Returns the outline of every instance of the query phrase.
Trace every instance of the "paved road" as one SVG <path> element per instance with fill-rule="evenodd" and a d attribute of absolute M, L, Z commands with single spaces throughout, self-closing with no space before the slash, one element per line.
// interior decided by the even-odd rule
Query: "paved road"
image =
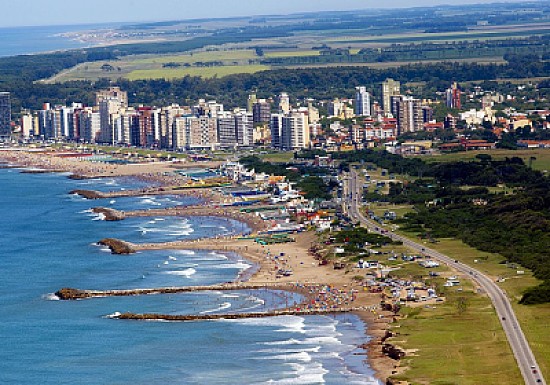
<path fill-rule="evenodd" d="M 502 289 L 486 275 L 475 269 L 459 262 L 437 251 L 397 234 L 382 229 L 379 224 L 364 216 L 358 206 L 361 199 L 362 187 L 358 180 L 358 176 L 356 170 L 351 170 L 349 176 L 344 180 L 346 185 L 344 191 L 349 194 L 344 196 L 348 199 L 346 208 L 349 215 L 373 231 L 403 242 L 408 247 L 442 262 L 467 275 L 473 280 L 487 293 L 493 304 L 514 354 L 526 385 L 547 384 L 542 376 L 540 369 L 530 348 L 513 310 L 510 301 Z M 495 372 L 495 376 L 500 375 Z"/>

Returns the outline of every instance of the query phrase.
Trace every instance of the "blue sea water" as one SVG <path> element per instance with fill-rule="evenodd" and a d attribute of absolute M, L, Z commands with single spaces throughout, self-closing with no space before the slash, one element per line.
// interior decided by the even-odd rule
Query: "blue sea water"
<path fill-rule="evenodd" d="M 263 310 L 299 300 L 295 295 L 269 291 L 218 292 L 96 299 L 70 302 L 56 301 L 52 293 L 63 287 L 106 289 L 213 284 L 232 280 L 251 264 L 237 255 L 210 251 L 172 250 L 143 252 L 127 256 L 115 256 L 94 244 L 99 238 L 112 237 L 150 242 L 168 239 L 184 239 L 242 231 L 242 225 L 231 221 L 209 219 L 139 218 L 117 222 L 100 221 L 87 210 L 99 204 L 67 194 L 71 189 L 97 187 L 108 183 L 112 190 L 140 186 L 139 182 L 113 179 L 94 182 L 69 180 L 62 174 L 21 174 L 15 169 L 0 169 L 0 272 L 0 342 L 0 384 L 43 384 L 379 384 L 355 347 L 365 341 L 364 326 L 355 316 L 323 317 L 303 317 L 293 316 L 246 320 L 180 323 L 174 322 L 128 322 L 111 319 L 106 315 L 125 311 L 188 314 Z M 138 203 L 140 198 L 126 198 Z"/>
<path fill-rule="evenodd" d="M 89 46 L 89 44 L 75 41 L 58 35 L 62 33 L 92 30 L 113 27 L 110 25 L 105 25 L 83 25 L 61 26 L 14 27 L 8 28 L 0 28 L 0 57 L 39 53 L 60 50 L 81 48 Z"/>

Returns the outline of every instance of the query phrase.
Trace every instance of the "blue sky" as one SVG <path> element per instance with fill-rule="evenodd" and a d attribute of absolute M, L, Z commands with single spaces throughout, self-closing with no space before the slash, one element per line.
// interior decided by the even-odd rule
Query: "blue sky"
<path fill-rule="evenodd" d="M 447 4 L 488 3 L 496 0 L 392 0 L 388 1 L 372 0 L 279 0 L 273 1 L 267 0 L 208 0 L 204 1 L 190 0 L 94 0 L 77 2 L 68 0 L 0 0 L 0 8 L 2 15 L 2 27 L 38 25 L 65 25 L 91 23 L 135 21 L 150 21 L 173 20 L 196 18 L 241 16 L 246 15 L 279 14 L 325 10 L 349 10 L 387 7 L 385 8 L 420 6 Z"/>

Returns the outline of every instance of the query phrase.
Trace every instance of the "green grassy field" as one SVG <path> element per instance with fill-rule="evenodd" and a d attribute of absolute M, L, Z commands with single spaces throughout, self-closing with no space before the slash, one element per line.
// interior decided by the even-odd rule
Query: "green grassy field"
<path fill-rule="evenodd" d="M 550 170 L 550 149 L 527 149 L 511 150 L 497 149 L 495 150 L 471 151 L 445 154 L 428 157 L 423 157 L 423 159 L 429 162 L 449 162 L 462 160 L 466 161 L 470 160 L 474 160 L 476 155 L 481 154 L 489 154 L 495 159 L 503 159 L 506 157 L 521 157 L 528 165 L 530 157 L 535 157 L 536 159 L 532 161 L 532 168 L 539 170 Z"/>
<path fill-rule="evenodd" d="M 300 57 L 319 56 L 320 52 L 317 50 L 294 50 L 292 51 L 269 51 L 265 52 L 264 57 L 267 58 L 277 58 L 296 57 Z"/>
<path fill-rule="evenodd" d="M 524 290 L 541 282 L 533 277 L 531 271 L 520 267 L 512 269 L 501 263 L 505 258 L 498 254 L 484 252 L 473 248 L 456 239 L 441 239 L 435 244 L 427 243 L 428 247 L 435 249 L 449 256 L 473 267 L 487 274 L 495 279 L 499 277 L 505 279 L 500 285 L 511 299 L 517 317 L 535 355 L 545 377 L 550 376 L 550 327 L 547 321 L 550 316 L 550 304 L 531 306 L 519 305 L 518 302 Z M 404 233 L 411 238 L 415 238 L 413 234 Z M 517 274 L 518 270 L 522 270 L 525 274 Z"/>
<path fill-rule="evenodd" d="M 443 276 L 428 279 L 428 283 L 437 287 L 438 295 L 446 300 L 430 305 L 407 307 L 401 310 L 406 317 L 391 325 L 391 330 L 397 334 L 388 341 L 406 350 L 407 355 L 400 364 L 408 369 L 394 379 L 408 381 L 413 384 L 452 384 L 461 385 L 496 384 L 521 384 L 521 376 L 497 316 L 492 307 L 488 298 L 476 293 L 471 282 L 459 275 L 463 284 L 459 287 L 443 287 L 444 282 L 452 271 L 445 265 L 428 270 L 413 262 L 394 261 L 387 264 L 400 268 L 391 272 L 392 276 L 406 279 L 422 276 L 426 278 L 428 271 L 437 271 Z"/>
<path fill-rule="evenodd" d="M 191 64 L 198 62 L 221 61 L 239 61 L 257 58 L 254 51 L 245 49 L 233 50 L 228 49 L 226 50 L 222 50 L 204 51 L 192 53 L 187 53 L 179 55 L 163 56 L 155 56 L 137 57 L 131 62 L 138 65 L 149 64 L 153 64 L 178 63 L 182 64 L 187 63 Z"/>
<path fill-rule="evenodd" d="M 389 341 L 408 350 L 408 355 L 401 363 L 409 369 L 395 379 L 409 381 L 413 384 L 466 385 L 492 384 L 497 385 L 516 385 L 522 383 L 522 378 L 497 317 L 488 298 L 479 295 L 464 287 L 463 291 L 458 292 L 456 288 L 447 288 L 446 301 L 433 306 L 411 309 L 405 312 L 410 314 L 407 318 L 398 322 L 392 330 L 398 334 Z"/>
<path fill-rule="evenodd" d="M 199 76 L 205 78 L 211 78 L 215 76 L 219 77 L 223 77 L 228 75 L 246 73 L 253 73 L 270 69 L 270 67 L 261 65 L 237 65 L 235 66 L 194 67 L 188 68 L 164 69 L 138 70 L 130 72 L 126 77 L 131 80 L 150 79 L 171 79 L 180 78 L 188 75 L 191 76 Z"/>
<path fill-rule="evenodd" d="M 326 39 L 330 43 L 371 43 L 375 42 L 384 43 L 401 43 L 424 42 L 434 42 L 476 40 L 486 40 L 499 38 L 518 37 L 537 35 L 544 35 L 549 33 L 549 27 L 543 24 L 539 25 L 536 24 L 531 27 L 521 28 L 519 26 L 516 28 L 493 28 L 482 30 L 478 29 L 465 32 L 418 33 L 389 34 L 370 36 L 366 35 L 339 37 Z"/>
<path fill-rule="evenodd" d="M 263 161 L 277 163 L 287 163 L 291 161 L 294 157 L 294 153 L 292 152 L 277 152 L 279 153 L 263 154 L 259 155 L 259 156 Z"/>

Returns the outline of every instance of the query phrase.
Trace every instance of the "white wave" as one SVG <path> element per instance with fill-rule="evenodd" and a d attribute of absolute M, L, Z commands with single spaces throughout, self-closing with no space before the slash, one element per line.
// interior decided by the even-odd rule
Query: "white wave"
<path fill-rule="evenodd" d="M 220 304 L 217 308 L 200 312 L 200 314 L 206 314 L 224 310 L 231 308 L 231 303 L 227 302 Z"/>
<path fill-rule="evenodd" d="M 262 345 L 274 346 L 295 345 L 340 345 L 343 343 L 335 337 L 327 336 L 321 336 L 317 337 L 313 337 L 305 338 L 304 340 L 300 340 L 292 338 L 285 340 L 266 342 Z"/>
<path fill-rule="evenodd" d="M 155 221 L 165 221 L 165 218 L 155 218 Z"/>
<path fill-rule="evenodd" d="M 291 374 L 295 376 L 294 377 L 277 380 L 272 379 L 264 383 L 267 384 L 280 385 L 309 384 L 325 384 L 324 375 L 330 373 L 319 363 L 313 363 L 309 365 L 305 366 L 300 364 L 289 364 L 295 371 Z"/>
<path fill-rule="evenodd" d="M 329 336 L 318 336 L 320 337 L 315 337 L 307 338 L 302 342 L 299 343 L 301 344 L 312 344 L 333 345 L 342 345 L 342 342 L 335 337 Z"/>
<path fill-rule="evenodd" d="M 82 214 L 86 214 L 93 213 L 93 210 L 91 209 L 85 209 L 87 210 L 83 210 L 78 213 Z"/>
<path fill-rule="evenodd" d="M 187 278 L 191 278 L 197 271 L 193 268 L 189 268 L 187 269 L 182 271 L 176 270 L 178 271 L 170 271 L 164 273 L 170 275 L 182 276 Z"/>
<path fill-rule="evenodd" d="M 54 293 L 43 294 L 42 298 L 49 301 L 58 301 L 61 299 Z"/>
<path fill-rule="evenodd" d="M 145 198 L 147 199 L 142 199 L 140 203 L 143 204 L 154 206 L 161 206 L 161 203 L 157 202 L 156 199 L 152 198 Z"/>
<path fill-rule="evenodd" d="M 308 352 L 302 351 L 301 352 L 297 352 L 285 354 L 275 355 L 271 356 L 257 357 L 257 359 L 262 360 L 273 360 L 294 361 L 303 362 L 308 363 L 312 361 L 312 357 L 311 356 Z"/>
<path fill-rule="evenodd" d="M 222 261 L 227 260 L 230 258 L 222 254 L 210 253 L 206 256 L 203 256 L 199 259 L 202 261 Z"/>
<path fill-rule="evenodd" d="M 111 252 L 110 248 L 106 247 L 102 247 L 101 246 L 100 251 L 107 253 L 111 253 Z"/>
<path fill-rule="evenodd" d="M 178 232 L 174 232 L 168 233 L 169 236 L 178 237 L 185 236 L 189 236 L 194 231 L 182 231 Z"/>
<path fill-rule="evenodd" d="M 317 353 L 321 350 L 321 346 L 315 346 L 317 347 L 307 348 L 298 348 L 298 347 L 293 349 L 289 348 L 290 349 L 282 349 L 278 348 L 268 349 L 259 350 L 258 352 L 262 353 L 283 354 L 290 354 L 303 352 L 310 353 Z"/>
<path fill-rule="evenodd" d="M 95 221 L 104 221 L 106 218 L 105 214 L 101 213 L 99 213 L 94 216 L 96 217 L 91 220 Z"/>
<path fill-rule="evenodd" d="M 122 314 L 119 312 L 114 312 L 114 313 L 104 316 L 104 318 L 105 318 L 113 319 L 118 317 Z"/>
<path fill-rule="evenodd" d="M 192 264 L 186 263 L 188 264 L 172 264 L 169 266 L 176 268 L 182 268 L 184 269 L 197 267 L 200 265 L 198 264 Z M 166 264 L 168 264 L 166 260 L 165 263 Z"/>
<path fill-rule="evenodd" d="M 312 336 L 339 336 L 342 334 L 338 332 L 336 327 L 340 321 L 336 320 L 332 320 L 331 319 L 332 323 L 328 325 L 316 325 L 310 328 L 306 329 L 305 334 Z"/>
<path fill-rule="evenodd" d="M 177 261 L 177 258 L 172 256 L 168 256 L 168 260 Z"/>
<path fill-rule="evenodd" d="M 239 262 L 235 263 L 226 264 L 215 266 L 215 268 L 220 269 L 233 269 L 246 270 L 253 266 L 252 265 L 244 263 L 245 262 Z"/>
<path fill-rule="evenodd" d="M 220 297 L 225 298 L 240 298 L 241 296 L 237 294 L 224 294 Z"/>
<path fill-rule="evenodd" d="M 292 338 L 287 340 L 275 341 L 261 343 L 264 345 L 272 346 L 285 345 L 298 345 L 302 343 L 303 342 L 296 339 Z"/>
<path fill-rule="evenodd" d="M 112 205 L 116 203 L 116 200 L 111 200 L 109 203 Z"/>
<path fill-rule="evenodd" d="M 282 316 L 265 318 L 247 319 L 230 320 L 226 320 L 226 322 L 233 322 L 247 325 L 252 326 L 259 326 L 276 327 L 281 329 L 276 329 L 277 332 L 287 332 L 304 333 L 305 320 L 303 317 L 290 315 L 286 315 Z"/>
<path fill-rule="evenodd" d="M 175 252 L 176 254 L 185 255 L 195 255 L 195 251 L 191 250 L 176 250 Z"/>
<path fill-rule="evenodd" d="M 262 303 L 258 303 L 251 306 L 250 307 L 240 308 L 240 311 L 244 312 L 248 312 L 249 311 L 257 308 L 262 306 L 263 304 L 263 300 Z"/>

